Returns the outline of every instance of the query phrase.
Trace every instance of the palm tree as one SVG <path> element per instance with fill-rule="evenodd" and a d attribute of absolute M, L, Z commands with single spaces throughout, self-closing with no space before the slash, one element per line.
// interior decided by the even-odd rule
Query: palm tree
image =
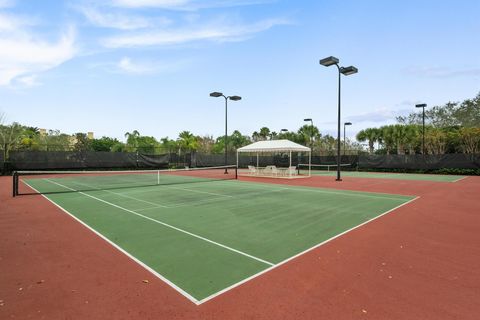
<path fill-rule="evenodd" d="M 132 133 L 128 132 L 126 132 L 124 136 L 127 138 L 127 147 L 132 147 L 136 152 L 138 148 L 138 139 L 140 136 L 140 135 L 139 131 L 135 130 Z"/>
<path fill-rule="evenodd" d="M 260 134 L 256 131 L 255 130 L 252 134 L 252 139 L 255 143 L 256 142 L 260 140 Z"/>
<path fill-rule="evenodd" d="M 188 131 L 182 131 L 179 135 L 179 139 L 176 140 L 178 141 L 180 148 L 181 148 L 187 151 L 196 151 L 198 148 L 198 144 L 197 137 Z"/>
<path fill-rule="evenodd" d="M 419 140 L 419 126 L 417 125 L 412 124 L 410 125 L 406 125 L 405 135 L 406 135 L 405 139 L 406 145 L 409 151 L 409 154 L 415 154 L 415 149 L 418 144 Z"/>
<path fill-rule="evenodd" d="M 389 155 L 394 147 L 396 141 L 394 125 L 386 125 L 388 126 L 384 126 L 380 127 L 380 133 L 379 138 L 382 142 L 386 150 L 387 155 Z"/>
<path fill-rule="evenodd" d="M 267 139 L 270 135 L 270 129 L 267 127 L 262 127 L 260 130 L 259 135 L 262 140 L 267 140 Z"/>
<path fill-rule="evenodd" d="M 369 149 L 369 153 L 373 153 L 374 149 L 374 143 L 380 140 L 381 135 L 379 129 L 375 128 L 367 128 L 357 133 L 356 138 L 358 141 L 363 142 L 368 141 Z"/>
<path fill-rule="evenodd" d="M 310 125 L 306 124 L 301 127 L 298 131 L 299 138 L 303 141 L 303 143 L 310 146 L 311 147 L 313 147 L 314 141 L 321 136 L 318 128 L 315 126 Z"/>

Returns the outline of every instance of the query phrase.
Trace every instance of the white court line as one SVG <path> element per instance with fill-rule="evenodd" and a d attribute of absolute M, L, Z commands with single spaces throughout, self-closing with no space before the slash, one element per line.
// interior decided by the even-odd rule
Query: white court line
<path fill-rule="evenodd" d="M 349 229 L 326 240 L 297 254 L 278 263 L 245 279 L 230 286 L 199 301 L 198 304 L 204 303 L 218 296 L 239 286 L 249 281 L 270 271 L 282 265 L 323 245 L 329 242 L 369 223 L 395 210 L 416 200 L 421 197 L 416 197 L 385 212 L 356 226 Z"/>
<path fill-rule="evenodd" d="M 215 193 L 191 189 L 184 188 L 178 187 L 173 187 L 169 186 L 165 188 L 172 189 L 183 190 L 192 192 L 196 193 L 207 194 L 217 196 L 228 197 L 232 197 L 234 196 L 228 195 Z"/>
<path fill-rule="evenodd" d="M 407 200 L 401 198 L 393 197 L 389 197 L 395 195 L 393 194 L 374 192 L 363 191 L 349 190 L 343 190 L 343 192 L 339 192 L 321 189 L 313 187 L 303 186 L 294 186 L 294 188 L 286 187 L 273 187 L 274 184 L 266 183 L 262 182 L 257 184 L 249 181 L 238 181 L 236 182 L 230 182 L 233 183 L 239 183 L 247 185 L 248 187 L 249 190 L 251 186 L 255 187 L 259 187 L 261 189 L 280 190 L 289 190 L 299 192 L 305 191 L 306 192 L 322 193 L 327 194 L 333 194 L 347 196 L 353 196 L 375 198 L 381 199 L 400 200 Z M 411 195 L 397 195 L 400 197 L 414 197 Z M 222 182 L 218 182 L 218 184 L 222 184 Z M 282 186 L 279 183 L 278 186 Z"/>
<path fill-rule="evenodd" d="M 192 206 L 203 203 L 208 202 L 227 200 L 227 199 L 218 197 L 220 198 L 209 198 L 204 200 L 192 201 L 188 202 L 178 203 L 174 205 L 168 206 L 168 208 L 174 208 Z M 255 196 L 273 193 L 281 191 L 283 191 L 283 189 L 274 189 L 276 190 L 271 190 L 266 192 L 256 193 L 251 193 L 234 196 L 229 196 L 234 199 L 238 199 L 251 196 Z"/>
<path fill-rule="evenodd" d="M 99 188 L 82 183 L 77 182 L 73 182 L 74 184 L 86 186 L 86 187 L 95 189 L 96 190 L 106 192 L 113 194 L 130 199 L 145 203 L 153 205 L 157 208 L 168 208 L 168 206 L 157 203 L 152 202 L 140 199 L 126 195 L 121 193 L 117 193 L 112 191 Z M 49 179 L 44 179 L 47 180 Z M 48 181 L 51 182 L 53 181 Z"/>
<path fill-rule="evenodd" d="M 213 201 L 217 201 L 226 200 L 226 198 L 224 197 L 219 197 L 215 198 L 211 197 L 213 198 L 206 198 L 208 199 L 194 201 L 179 203 L 174 205 L 163 207 L 153 207 L 138 209 L 134 210 L 138 212 L 141 211 L 145 211 L 153 209 L 157 209 L 162 208 L 171 209 L 179 207 L 195 206 L 195 205 Z"/>
<path fill-rule="evenodd" d="M 465 177 L 462 177 L 453 181 L 450 181 L 453 183 L 463 180 L 469 177 L 467 176 L 463 176 Z"/>
<path fill-rule="evenodd" d="M 187 234 L 191 236 L 223 248 L 236 253 L 250 258 L 271 266 L 275 265 L 270 262 L 254 256 L 236 249 L 227 246 L 209 239 L 201 236 L 182 229 L 163 222 L 128 209 L 99 198 L 74 189 L 63 185 L 54 181 L 47 179 L 43 179 L 52 183 L 84 195 L 91 198 L 109 205 L 125 211 L 143 218 L 150 221 L 160 224 L 164 226 L 183 233 Z"/>

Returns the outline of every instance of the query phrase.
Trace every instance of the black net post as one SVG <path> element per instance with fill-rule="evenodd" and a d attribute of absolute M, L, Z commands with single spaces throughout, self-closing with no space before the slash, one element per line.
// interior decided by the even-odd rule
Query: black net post
<path fill-rule="evenodd" d="M 18 196 L 18 175 L 16 171 L 14 171 L 12 176 L 13 178 L 13 186 L 12 195 L 14 198 L 17 194 Z"/>

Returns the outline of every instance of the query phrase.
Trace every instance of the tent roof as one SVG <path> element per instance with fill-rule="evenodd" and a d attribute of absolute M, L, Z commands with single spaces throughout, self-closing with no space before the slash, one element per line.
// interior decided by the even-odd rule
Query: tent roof
<path fill-rule="evenodd" d="M 267 141 L 259 141 L 243 147 L 239 148 L 236 152 L 287 152 L 291 151 L 296 152 L 307 152 L 311 151 L 311 149 L 302 145 L 293 142 L 289 140 L 271 140 Z"/>

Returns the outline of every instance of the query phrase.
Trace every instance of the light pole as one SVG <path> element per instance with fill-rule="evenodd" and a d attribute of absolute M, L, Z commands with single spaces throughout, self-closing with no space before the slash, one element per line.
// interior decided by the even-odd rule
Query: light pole
<path fill-rule="evenodd" d="M 427 106 L 427 104 L 416 104 L 415 108 L 422 108 L 422 154 L 425 155 L 425 109 Z"/>
<path fill-rule="evenodd" d="M 338 110 L 337 133 L 337 176 L 336 181 L 341 181 L 340 170 L 340 155 L 341 157 L 340 150 L 341 144 L 340 140 L 341 122 L 341 74 L 346 76 L 354 74 L 358 72 L 357 68 L 353 66 L 345 67 L 341 67 L 338 65 L 339 59 L 335 57 L 331 56 L 320 60 L 320 64 L 327 67 L 334 65 L 337 67 L 338 71 Z"/>
<path fill-rule="evenodd" d="M 213 92 L 209 94 L 212 97 L 224 97 L 225 99 L 225 135 L 224 139 L 225 149 L 225 166 L 227 166 L 227 131 L 228 123 L 227 116 L 228 100 L 237 101 L 241 100 L 241 97 L 236 95 L 232 96 L 225 96 L 223 93 L 219 92 Z M 225 170 L 225 174 L 229 173 L 228 172 L 226 167 Z"/>
<path fill-rule="evenodd" d="M 304 120 L 305 122 L 309 122 L 311 123 L 311 127 L 312 131 L 311 129 L 310 142 L 310 147 L 312 147 L 313 143 L 313 125 L 314 127 L 313 123 L 313 119 L 311 118 L 305 118 Z"/>
<path fill-rule="evenodd" d="M 346 126 L 349 126 L 353 124 L 350 122 L 345 122 L 344 125 L 344 140 L 343 138 L 344 142 L 344 156 L 346 152 Z"/>

